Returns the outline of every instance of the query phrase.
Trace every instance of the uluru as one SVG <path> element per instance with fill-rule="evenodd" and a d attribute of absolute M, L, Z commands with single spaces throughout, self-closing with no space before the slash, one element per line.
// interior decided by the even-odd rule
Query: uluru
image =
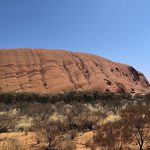
<path fill-rule="evenodd" d="M 150 85 L 148 81 L 144 75 L 140 72 L 133 68 L 132 66 L 114 62 L 111 61 L 99 56 L 91 54 L 77 52 L 73 52 L 64 50 L 56 50 L 34 49 L 19 48 L 17 49 L 0 49 L 0 92 L 23 92 L 52 93 L 68 91 L 76 90 L 79 91 L 94 90 L 98 90 L 102 92 L 114 92 L 121 93 L 119 92 L 134 93 L 144 93 L 150 91 Z"/>

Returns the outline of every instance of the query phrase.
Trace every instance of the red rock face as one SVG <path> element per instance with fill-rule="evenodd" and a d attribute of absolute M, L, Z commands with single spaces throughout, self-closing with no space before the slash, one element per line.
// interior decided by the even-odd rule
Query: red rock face
<path fill-rule="evenodd" d="M 107 91 L 116 92 L 141 93 L 149 91 L 150 87 L 149 83 L 146 79 L 143 74 L 138 72 L 132 67 L 127 65 L 116 63 L 95 55 L 82 53 L 73 52 L 61 50 L 24 49 L 23 49 L 14 49 L 9 50 L 0 50 L 0 91 L 7 91 L 20 92 L 24 91 L 29 92 L 35 92 L 46 93 L 59 92 L 71 90 L 99 90 L 103 92 Z"/>

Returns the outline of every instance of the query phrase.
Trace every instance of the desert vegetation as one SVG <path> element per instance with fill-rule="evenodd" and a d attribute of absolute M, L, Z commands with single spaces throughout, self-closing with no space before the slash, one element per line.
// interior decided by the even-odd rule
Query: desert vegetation
<path fill-rule="evenodd" d="M 70 91 L 72 92 L 66 92 L 62 94 L 53 94 L 55 95 L 47 94 L 25 93 L 0 93 L 0 149 L 8 150 L 13 148 L 17 150 L 27 150 L 31 149 L 36 150 L 56 149 L 63 150 L 89 149 L 94 150 L 145 150 L 149 148 L 150 144 L 150 94 L 130 96 L 130 94 L 122 93 L 115 94 L 110 92 L 102 93 L 97 91 L 79 92 Z M 16 135 L 22 134 L 28 139 L 34 139 L 33 144 L 28 144 L 19 139 L 22 137 L 18 137 Z M 84 138 L 86 134 L 89 134 L 88 138 Z M 9 135 L 14 133 L 16 136 L 9 136 Z M 32 137 L 27 137 L 32 135 Z"/>

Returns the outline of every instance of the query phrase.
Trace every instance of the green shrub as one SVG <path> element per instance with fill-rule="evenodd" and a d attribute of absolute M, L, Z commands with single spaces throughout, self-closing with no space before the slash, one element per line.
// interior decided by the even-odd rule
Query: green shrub
<path fill-rule="evenodd" d="M 110 92 L 102 93 L 98 91 L 69 91 L 67 92 L 55 94 L 40 94 L 36 93 L 20 92 L 21 93 L 6 92 L 0 93 L 0 103 L 11 104 L 26 102 L 30 102 L 32 103 L 36 102 L 41 103 L 52 103 L 52 104 L 60 101 L 64 101 L 65 103 L 69 103 L 74 101 L 79 102 L 85 103 L 90 102 L 90 103 L 94 101 L 100 101 L 115 100 L 120 101 L 123 99 L 131 99 L 131 95 L 129 94 L 122 93 L 118 94 L 112 93 Z M 146 99 L 147 99 L 148 95 L 146 95 Z"/>

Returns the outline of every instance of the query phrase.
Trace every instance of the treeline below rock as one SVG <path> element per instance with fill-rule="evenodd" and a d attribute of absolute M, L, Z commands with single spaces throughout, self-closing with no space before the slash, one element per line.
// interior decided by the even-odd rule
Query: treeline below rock
<path fill-rule="evenodd" d="M 42 94 L 34 93 L 20 92 L 16 93 L 12 92 L 1 92 L 0 95 L 0 101 L 1 103 L 10 104 L 21 102 L 29 102 L 48 103 L 55 103 L 60 101 L 64 101 L 65 103 L 69 103 L 74 101 L 79 102 L 88 102 L 101 101 L 105 101 L 109 102 L 109 100 L 115 103 L 116 101 L 127 100 L 133 100 L 134 98 L 139 99 L 148 99 L 147 96 L 148 98 L 150 94 L 144 95 L 146 96 L 140 95 L 136 95 L 133 99 L 132 95 L 125 93 L 117 93 L 119 94 L 108 92 L 102 93 L 98 91 L 79 91 L 81 92 L 75 91 L 71 91 L 69 92 L 62 93 L 56 94 Z"/>

